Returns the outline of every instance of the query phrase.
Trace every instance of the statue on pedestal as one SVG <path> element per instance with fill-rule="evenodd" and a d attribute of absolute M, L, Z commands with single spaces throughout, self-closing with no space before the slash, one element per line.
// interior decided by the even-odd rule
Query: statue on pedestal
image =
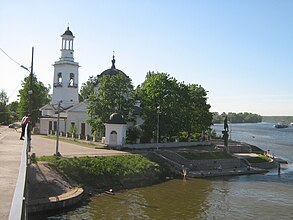
<path fill-rule="evenodd" d="M 224 145 L 227 149 L 228 145 L 228 141 L 229 133 L 228 135 L 229 129 L 227 118 L 227 115 L 224 120 L 224 130 L 222 131 L 224 143 Z"/>
<path fill-rule="evenodd" d="M 228 131 L 224 130 L 222 132 L 223 135 L 224 145 L 226 148 L 228 145 L 228 138 L 229 136 Z"/>
<path fill-rule="evenodd" d="M 227 119 L 227 115 L 224 120 L 224 130 L 228 132 L 229 130 L 228 122 Z"/>

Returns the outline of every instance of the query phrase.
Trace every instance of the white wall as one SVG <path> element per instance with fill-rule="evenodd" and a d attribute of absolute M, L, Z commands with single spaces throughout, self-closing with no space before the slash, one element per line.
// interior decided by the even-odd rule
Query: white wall
<path fill-rule="evenodd" d="M 54 130 L 54 123 L 55 121 L 57 124 L 58 119 L 56 118 L 41 118 L 40 121 L 40 134 L 45 135 L 47 135 L 49 131 L 49 123 L 51 120 L 52 124 L 52 130 Z M 66 129 L 65 124 L 66 120 L 63 118 L 62 117 L 59 121 L 59 131 L 62 132 L 66 132 L 65 129 Z"/>
<path fill-rule="evenodd" d="M 91 132 L 90 125 L 86 122 L 87 118 L 87 113 L 86 111 L 84 112 L 68 112 L 68 115 L 66 123 L 67 130 L 69 133 L 70 126 L 71 128 L 71 123 L 74 122 L 77 129 L 77 134 L 80 134 L 81 132 L 81 123 L 85 123 L 85 135 L 92 135 Z"/>
<path fill-rule="evenodd" d="M 106 122 L 105 127 L 105 143 L 106 145 L 110 145 L 110 135 L 112 131 L 115 131 L 117 134 L 117 145 L 119 146 L 124 145 L 125 139 L 126 139 L 126 135 L 127 125 L 125 124 L 107 124 Z"/>
<path fill-rule="evenodd" d="M 55 104 L 62 100 L 62 101 L 61 105 L 65 107 L 71 106 L 77 104 L 78 102 L 78 86 L 77 87 L 77 88 L 72 87 L 68 87 L 69 83 L 70 75 L 70 73 L 74 73 L 75 76 L 74 83 L 78 85 L 78 66 L 79 67 L 77 63 L 71 62 L 66 63 L 62 62 L 60 63 L 56 62 L 54 65 L 54 81 L 52 82 L 57 83 L 58 81 L 58 73 L 61 72 L 62 74 L 62 86 L 58 87 L 54 87 L 53 83 L 53 88 L 52 103 Z"/>
<path fill-rule="evenodd" d="M 41 118 L 40 121 L 40 134 L 46 135 L 48 132 L 49 124 L 49 120 L 45 119 L 46 118 Z"/>

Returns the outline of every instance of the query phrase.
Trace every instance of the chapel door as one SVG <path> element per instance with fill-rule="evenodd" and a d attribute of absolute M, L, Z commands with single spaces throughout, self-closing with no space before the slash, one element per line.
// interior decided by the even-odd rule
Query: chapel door
<path fill-rule="evenodd" d="M 116 131 L 112 131 L 110 134 L 110 138 L 109 143 L 111 145 L 117 145 L 117 132 Z"/>

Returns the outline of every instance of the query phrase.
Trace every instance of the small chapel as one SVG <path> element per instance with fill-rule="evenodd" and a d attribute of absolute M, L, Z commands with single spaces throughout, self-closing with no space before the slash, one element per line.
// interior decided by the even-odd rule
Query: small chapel
<path fill-rule="evenodd" d="M 61 36 L 62 40 L 61 45 L 61 57 L 54 63 L 53 90 L 52 98 L 51 102 L 40 108 L 41 115 L 40 118 L 40 134 L 56 134 L 59 125 L 59 132 L 63 135 L 67 134 L 74 127 L 76 133 L 80 139 L 86 139 L 92 136 L 90 125 L 86 122 L 88 116 L 87 111 L 87 101 L 79 102 L 78 98 L 79 86 L 79 63 L 74 61 L 74 51 L 73 47 L 75 38 L 68 26 L 66 30 Z M 127 124 L 120 115 L 114 113 L 110 117 L 108 122 L 105 122 L 106 133 L 103 139 L 107 145 L 123 145 L 125 142 Z M 98 77 L 102 77 L 104 75 L 114 75 L 123 72 L 115 67 L 115 59 L 113 54 L 112 67 L 102 72 Z M 98 83 L 94 89 L 98 90 Z M 139 108 L 137 105 L 135 108 Z"/>

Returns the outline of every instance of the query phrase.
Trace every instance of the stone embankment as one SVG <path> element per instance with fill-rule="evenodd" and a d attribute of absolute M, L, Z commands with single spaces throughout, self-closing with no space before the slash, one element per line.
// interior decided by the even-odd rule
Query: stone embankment
<path fill-rule="evenodd" d="M 56 210 L 66 207 L 74 205 L 81 201 L 84 192 L 83 188 L 79 187 L 73 182 L 60 173 L 52 167 L 45 163 L 40 162 L 37 164 L 30 164 L 28 171 L 28 182 L 29 180 L 28 189 L 29 198 L 28 209 L 29 213 L 41 212 L 45 211 Z"/>
<path fill-rule="evenodd" d="M 194 160 L 190 160 L 178 154 L 176 150 L 166 149 L 159 150 L 155 152 L 156 156 L 161 158 L 173 171 L 179 175 L 182 175 L 190 177 L 203 177 L 237 175 L 253 174 L 264 173 L 268 172 L 269 169 L 276 168 L 278 164 L 276 161 L 272 160 L 271 162 L 255 163 L 249 163 L 245 158 L 253 157 L 257 157 L 258 154 L 252 153 L 252 147 L 245 143 L 234 143 L 229 145 L 229 153 L 234 157 L 223 159 L 214 159 Z M 209 149 L 205 147 L 198 147 L 190 148 L 188 152 L 202 152 L 206 151 L 211 152 L 223 151 L 227 151 L 223 145 L 219 142 L 219 143 L 211 145 Z"/>

